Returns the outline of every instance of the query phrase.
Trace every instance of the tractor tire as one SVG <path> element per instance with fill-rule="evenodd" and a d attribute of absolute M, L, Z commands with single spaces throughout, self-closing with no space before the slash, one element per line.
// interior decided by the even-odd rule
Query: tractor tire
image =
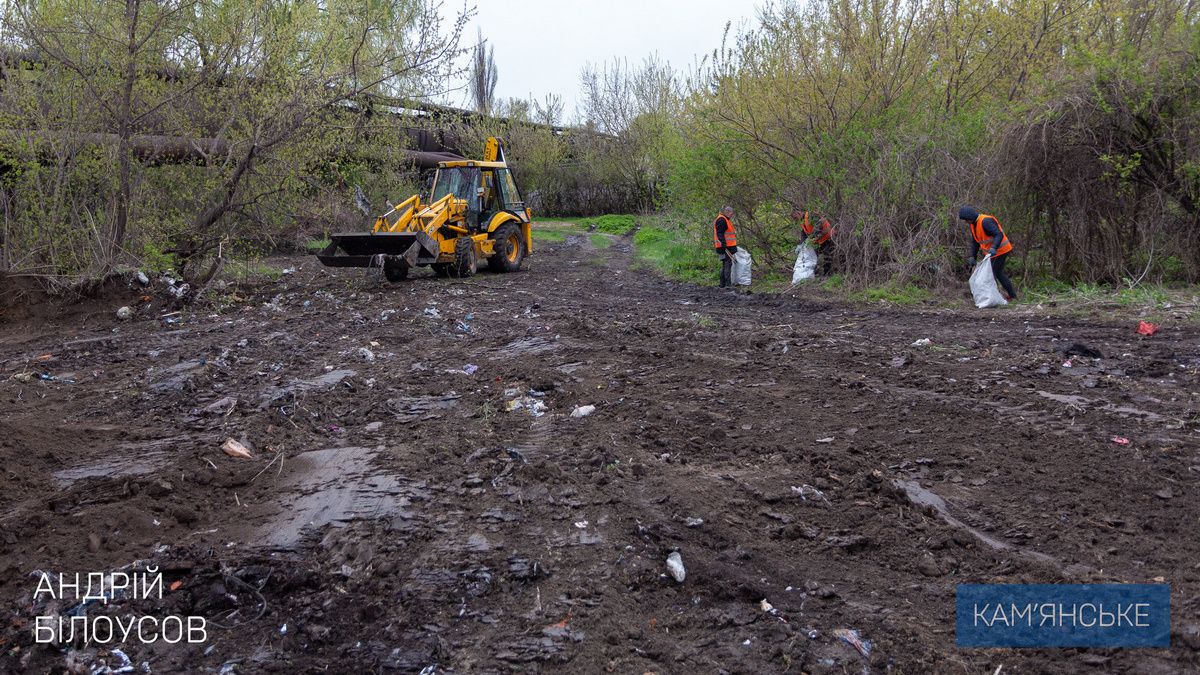
<path fill-rule="evenodd" d="M 451 272 L 452 264 L 448 263 L 432 263 L 431 267 L 437 277 L 442 278 L 447 278 L 451 276 Z"/>
<path fill-rule="evenodd" d="M 384 265 L 383 269 L 385 278 L 390 282 L 399 282 L 404 280 L 408 277 L 409 268 L 407 264 L 403 262 L 389 262 Z"/>
<path fill-rule="evenodd" d="M 488 259 L 489 269 L 494 272 L 518 272 L 525 256 L 525 243 L 520 228 L 514 223 L 509 222 L 499 227 L 490 237 L 494 240 L 495 254 Z"/>
<path fill-rule="evenodd" d="M 454 271 L 456 275 L 461 278 L 467 278 L 473 276 L 477 270 L 477 261 L 474 242 L 469 236 L 462 236 L 457 239 L 455 247 L 455 256 Z"/>

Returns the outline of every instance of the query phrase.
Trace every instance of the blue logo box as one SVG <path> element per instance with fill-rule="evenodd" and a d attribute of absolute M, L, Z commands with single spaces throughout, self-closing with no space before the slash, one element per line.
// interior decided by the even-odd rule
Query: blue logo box
<path fill-rule="evenodd" d="M 1170 646 L 1170 588 L 1164 584 L 962 584 L 956 588 L 956 637 L 958 647 L 1142 647 L 1165 648 Z"/>

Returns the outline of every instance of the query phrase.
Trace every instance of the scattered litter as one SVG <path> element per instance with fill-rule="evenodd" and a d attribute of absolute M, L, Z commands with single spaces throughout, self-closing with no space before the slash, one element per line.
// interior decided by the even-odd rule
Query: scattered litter
<path fill-rule="evenodd" d="M 702 526 L 705 521 L 701 518 L 693 517 L 689 517 L 685 519 L 685 525 L 690 528 L 696 528 Z"/>
<path fill-rule="evenodd" d="M 75 379 L 52 375 L 48 373 L 44 372 L 38 375 L 38 379 L 43 381 L 58 382 L 69 384 L 75 384 Z"/>
<path fill-rule="evenodd" d="M 792 492 L 798 495 L 804 501 L 808 501 L 809 496 L 817 498 L 827 503 L 830 503 L 822 491 L 808 484 L 805 484 L 800 486 L 791 486 Z"/>
<path fill-rule="evenodd" d="M 281 275 L 290 275 L 296 273 L 296 269 L 294 268 L 283 268 L 285 269 L 281 270 Z"/>
<path fill-rule="evenodd" d="M 440 318 L 440 313 L 438 309 L 433 307 L 429 307 L 424 310 L 424 315 L 433 318 Z"/>
<path fill-rule="evenodd" d="M 1070 368 L 1074 366 L 1071 359 L 1067 359 L 1062 365 L 1062 367 L 1066 368 Z"/>
<path fill-rule="evenodd" d="M 929 338 L 924 338 L 914 341 L 910 346 L 919 347 L 930 346 L 933 344 Z"/>
<path fill-rule="evenodd" d="M 569 415 L 573 418 L 580 418 L 585 417 L 595 412 L 596 408 L 594 405 L 577 406 Z"/>
<path fill-rule="evenodd" d="M 137 282 L 143 286 L 149 285 L 150 281 L 147 275 L 143 272 L 139 271 L 136 275 Z"/>
<path fill-rule="evenodd" d="M 465 364 L 461 371 L 467 375 L 472 375 L 477 371 L 479 367 L 474 364 Z"/>
<path fill-rule="evenodd" d="M 1159 330 L 1159 326 L 1156 324 L 1144 321 L 1139 321 L 1138 327 L 1136 332 L 1141 335 L 1148 336 L 1152 336 Z"/>
<path fill-rule="evenodd" d="M 229 438 L 222 444 L 221 448 L 228 456 L 236 458 L 252 459 L 253 457 L 249 450 L 241 443 L 234 439 Z"/>
<path fill-rule="evenodd" d="M 540 417 L 546 413 L 546 405 L 541 399 L 545 394 L 531 389 L 526 396 L 519 395 L 519 390 L 513 389 L 505 389 L 505 396 L 511 398 L 506 403 L 505 408 L 506 412 L 511 412 L 521 409 L 527 409 L 533 417 Z"/>
<path fill-rule="evenodd" d="M 889 365 L 893 368 L 898 368 L 903 367 L 911 363 L 911 358 L 906 355 L 899 355 L 890 360 Z"/>
<path fill-rule="evenodd" d="M 766 612 L 775 613 L 775 609 L 765 598 L 760 601 L 760 607 L 761 611 Z"/>
<path fill-rule="evenodd" d="M 116 311 L 116 315 L 117 319 L 123 321 L 128 320 L 133 317 L 133 312 L 131 308 L 127 306 L 122 306 Z"/>
<path fill-rule="evenodd" d="M 20 372 L 14 373 L 11 377 L 11 379 L 24 383 L 28 383 L 32 382 L 35 376 L 32 372 Z"/>
<path fill-rule="evenodd" d="M 826 438 L 817 439 L 816 442 L 826 444 L 831 443 L 836 439 L 833 437 L 824 437 Z"/>
<path fill-rule="evenodd" d="M 359 347 L 357 354 L 367 362 L 373 362 L 375 359 L 375 353 L 366 347 Z"/>
<path fill-rule="evenodd" d="M 288 627 L 286 623 L 281 626 L 280 631 L 279 629 L 280 634 L 286 635 L 288 631 Z"/>
<path fill-rule="evenodd" d="M 855 648 L 863 657 L 868 657 L 873 649 L 873 645 L 871 641 L 862 640 L 860 632 L 856 629 L 843 629 L 832 630 L 832 634 Z"/>
<path fill-rule="evenodd" d="M 589 526 L 589 521 L 585 520 L 574 522 L 574 526 L 579 529 L 585 529 Z"/>
<path fill-rule="evenodd" d="M 114 649 L 110 651 L 110 655 L 116 658 L 118 661 L 117 667 L 114 668 L 110 666 L 101 672 L 106 672 L 115 675 L 134 672 L 134 666 L 129 657 L 121 649 Z"/>
<path fill-rule="evenodd" d="M 679 583 L 683 583 L 686 577 L 686 571 L 681 556 L 679 552 L 673 552 L 669 554 L 666 562 L 668 571 L 673 578 Z"/>
<path fill-rule="evenodd" d="M 1111 439 L 1112 442 L 1119 445 L 1129 445 L 1131 441 L 1127 438 L 1119 436 L 1113 436 Z"/>

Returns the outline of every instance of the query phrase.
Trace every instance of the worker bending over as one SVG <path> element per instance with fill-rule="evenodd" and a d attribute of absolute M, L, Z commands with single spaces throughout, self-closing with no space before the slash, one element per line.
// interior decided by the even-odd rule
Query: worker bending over
<path fill-rule="evenodd" d="M 986 255 L 991 255 L 991 265 L 994 276 L 1006 292 L 1006 300 L 1015 301 L 1017 296 L 1011 281 L 1004 272 L 1008 256 L 1013 251 L 1013 246 L 1006 236 L 1001 225 L 994 216 L 979 213 L 974 207 L 966 205 L 961 207 L 958 214 L 959 218 L 967 223 L 972 237 L 971 253 L 968 261 L 969 265 L 974 266 L 978 253 L 982 249 Z"/>
<path fill-rule="evenodd" d="M 791 213 L 792 220 L 798 223 L 800 227 L 799 233 L 800 245 L 809 244 L 818 254 L 821 276 L 828 276 L 832 268 L 833 244 L 832 240 L 835 230 L 826 217 L 820 219 L 820 225 L 813 225 L 810 221 L 810 212 L 794 209 Z"/>

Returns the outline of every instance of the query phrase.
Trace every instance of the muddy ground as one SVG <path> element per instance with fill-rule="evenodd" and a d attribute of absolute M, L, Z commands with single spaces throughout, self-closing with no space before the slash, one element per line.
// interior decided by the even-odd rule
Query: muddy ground
<path fill-rule="evenodd" d="M 1200 336 L 1183 322 L 1142 338 L 1126 318 L 1071 319 L 1024 305 L 996 311 L 878 309 L 817 302 L 801 293 L 744 295 L 674 283 L 632 267 L 628 240 L 597 250 L 582 236 L 541 248 L 523 273 L 443 281 L 426 274 L 395 285 L 358 270 L 324 270 L 311 257 L 281 260 L 296 272 L 214 293 L 207 302 L 166 318 L 157 299 L 142 309 L 136 281 L 105 303 L 60 319 L 10 317 L 0 332 L 0 573 L 0 671 L 83 672 L 121 662 L 103 645 L 34 645 L 33 618 L 70 609 L 34 596 L 39 570 L 50 574 L 158 568 L 172 588 L 162 599 L 119 598 L 84 610 L 118 616 L 204 615 L 209 639 L 201 644 L 123 644 L 136 668 L 156 672 L 734 672 L 887 673 L 1195 672 L 1200 666 Z M 954 585 L 975 582 L 1154 582 L 1172 586 L 1173 646 L 1168 650 L 959 650 L 954 645 Z M 255 458 L 232 459 L 219 448 L 228 437 L 244 442 Z M 666 558 L 678 550 L 687 572 L 682 584 L 667 575 Z M 120 323 L 110 310 L 134 301 L 135 318 Z M 842 638 L 857 630 L 862 650 Z"/>

